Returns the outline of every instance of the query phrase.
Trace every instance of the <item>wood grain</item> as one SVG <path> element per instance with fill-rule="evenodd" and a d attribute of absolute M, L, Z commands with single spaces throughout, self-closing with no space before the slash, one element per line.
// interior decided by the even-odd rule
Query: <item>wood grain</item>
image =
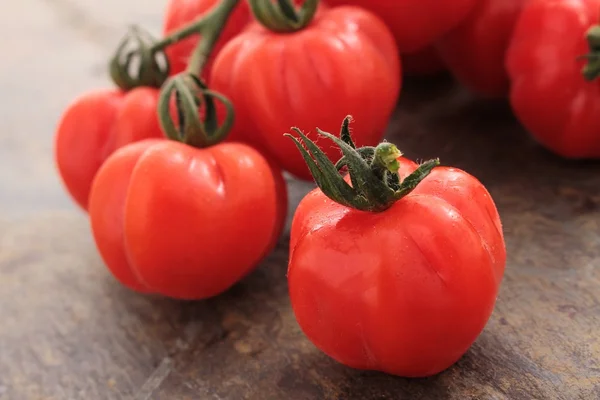
<path fill-rule="evenodd" d="M 410 83 L 388 134 L 410 157 L 425 158 L 439 155 L 443 163 L 467 169 L 488 185 L 502 215 L 509 254 L 506 274 L 494 315 L 477 343 L 453 368 L 431 379 L 407 380 L 372 372 L 353 371 L 330 360 L 312 346 L 300 332 L 290 308 L 285 278 L 288 234 L 283 235 L 277 249 L 257 271 L 224 295 L 205 302 L 179 302 L 136 295 L 120 287 L 107 273 L 95 251 L 85 216 L 77 211 L 54 211 L 41 206 L 30 216 L 4 220 L 0 229 L 0 319 L 0 391 L 6 399 L 135 398 L 302 399 L 600 399 L 600 271 L 600 247 L 598 199 L 600 195 L 599 164 L 564 162 L 544 152 L 521 131 L 504 105 L 476 101 L 444 79 L 428 84 Z M 292 208 L 311 185 L 291 182 Z"/>
<path fill-rule="evenodd" d="M 401 399 L 420 400 L 509 399 L 592 400 L 600 398 L 600 163 L 568 162 L 552 156 L 535 144 L 515 121 L 506 103 L 476 100 L 444 77 L 427 82 L 408 81 L 387 135 L 410 157 L 420 159 L 439 156 L 443 164 L 463 168 L 479 178 L 489 189 L 501 213 L 508 247 L 508 265 L 495 312 L 481 337 L 455 366 L 432 378 L 411 380 L 346 368 L 323 355 L 301 334 L 290 308 L 285 277 L 288 250 L 289 230 L 283 235 L 275 252 L 251 275 L 222 296 L 204 302 L 179 302 L 133 294 L 117 284 L 105 269 L 95 249 L 85 216 L 70 204 L 56 178 L 51 159 L 51 134 L 60 108 L 52 98 L 59 96 L 61 105 L 86 85 L 100 80 L 91 69 L 79 74 L 74 66 L 50 72 L 66 79 L 70 73 L 76 81 L 68 91 L 59 92 L 60 82 L 52 80 L 36 87 L 24 86 L 25 93 L 37 93 L 37 119 L 26 119 L 25 101 L 10 101 L 17 89 L 11 78 L 24 71 L 9 62 L 0 69 L 8 74 L 1 76 L 4 123 L 0 136 L 0 298 L 0 400 L 65 399 L 291 399 Z M 56 31 L 85 63 L 101 55 L 58 25 L 48 23 L 48 31 Z M 291 181 L 290 207 L 294 207 L 312 185 Z M 53 46 L 65 57 L 59 41 L 48 39 L 46 46 Z M 22 49 L 21 60 L 33 60 L 33 54 Z"/>

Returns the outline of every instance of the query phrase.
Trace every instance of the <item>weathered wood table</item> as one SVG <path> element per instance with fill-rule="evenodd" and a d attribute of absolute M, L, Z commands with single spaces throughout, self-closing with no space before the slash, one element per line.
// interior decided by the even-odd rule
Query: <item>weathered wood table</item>
<path fill-rule="evenodd" d="M 224 295 L 209 301 L 185 303 L 136 295 L 118 285 L 106 271 L 93 245 L 86 217 L 71 204 L 58 183 L 52 162 L 52 133 L 60 111 L 72 97 L 83 90 L 108 84 L 103 74 L 106 57 L 130 20 L 158 29 L 163 1 L 22 0 L 5 4 L 0 19 L 0 47 L 6 52 L 0 67 L 0 231 L 0 400 L 49 399 L 367 399 L 566 399 L 600 400 L 600 164 L 565 162 L 541 150 L 517 124 L 505 103 L 476 100 L 443 78 L 427 83 L 408 83 L 388 134 L 410 158 L 440 157 L 442 163 L 466 169 L 485 183 L 496 201 L 503 220 L 508 249 L 507 270 L 495 312 L 481 337 L 456 366 L 430 379 L 410 380 L 348 369 L 326 358 L 302 335 L 290 309 L 285 278 L 289 233 L 283 236 L 276 251 L 253 274 Z M 292 208 L 311 185 L 291 182 Z"/>

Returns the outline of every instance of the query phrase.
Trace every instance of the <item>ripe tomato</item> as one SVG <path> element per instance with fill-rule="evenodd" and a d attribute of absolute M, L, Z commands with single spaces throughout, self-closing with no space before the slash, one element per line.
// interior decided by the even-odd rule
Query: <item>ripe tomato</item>
<path fill-rule="evenodd" d="M 590 52 L 586 42 L 586 31 L 600 21 L 600 0 L 574 0 L 570 1 L 548 0 L 543 1 L 531 0 L 525 7 L 517 24 L 507 55 L 506 63 L 511 82 L 510 99 L 514 112 L 522 123 L 539 142 L 552 151 L 562 156 L 570 158 L 591 158 L 600 157 L 600 135 L 597 130 L 600 125 L 600 106 L 598 81 L 586 81 L 581 71 L 587 60 L 577 58 Z"/>
<path fill-rule="evenodd" d="M 325 130 L 339 128 L 339 121 L 350 112 L 358 119 L 355 128 L 357 142 L 362 145 L 373 144 L 381 139 L 398 98 L 401 82 L 400 64 L 392 35 L 383 22 L 373 14 L 358 7 L 320 8 L 312 23 L 303 29 L 292 33 L 274 33 L 255 23 L 225 46 L 215 59 L 211 79 L 211 87 L 229 98 L 236 108 L 236 120 L 232 133 L 233 137 L 243 136 L 248 132 L 252 132 L 260 146 L 273 156 L 282 168 L 302 179 L 310 179 L 310 173 L 292 142 L 283 136 L 294 124 L 304 127 L 318 126 Z M 338 152 L 329 148 L 328 154 L 337 156 Z"/>
<path fill-rule="evenodd" d="M 443 37 L 437 44 L 437 48 L 445 63 L 459 81 L 473 91 L 489 97 L 496 97 L 505 96 L 509 89 L 509 81 L 504 62 L 505 54 L 520 12 L 528 0 L 481 0 L 473 11 L 463 23 Z"/>
<path fill-rule="evenodd" d="M 432 44 L 440 37 L 461 22 L 475 5 L 478 0 L 328 0 L 327 3 L 331 5 L 356 5 L 373 12 L 382 18 L 393 32 L 399 49 L 401 53 L 411 53 L 422 49 Z"/>
<path fill-rule="evenodd" d="M 163 25 L 163 34 L 166 35 L 179 29 L 211 11 L 221 0 L 170 0 L 167 5 Z M 240 2 L 230 17 L 217 43 L 212 52 L 208 62 L 202 71 L 203 78 L 209 77 L 212 62 L 215 56 L 226 43 L 242 31 L 247 24 L 251 21 L 251 15 L 249 7 L 246 1 L 240 1 Z M 182 72 L 187 68 L 188 60 L 199 41 L 198 35 L 194 35 L 168 47 L 165 51 L 170 64 L 170 74 L 173 75 Z"/>
<path fill-rule="evenodd" d="M 413 53 L 408 53 L 402 54 L 402 69 L 406 76 L 420 76 L 433 75 L 444 71 L 446 68 L 437 51 L 432 45 L 426 48 Z"/>
<path fill-rule="evenodd" d="M 175 141 L 148 139 L 124 147 L 116 151 L 101 167 L 92 186 L 89 211 L 93 234 L 100 253 L 110 271 L 124 285 L 139 292 L 149 292 L 180 299 L 201 299 L 216 295 L 230 287 L 248 273 L 273 249 L 284 226 L 287 204 L 286 186 L 280 171 L 274 167 L 256 150 L 244 144 L 225 143 L 204 149 L 198 149 Z"/>
<path fill-rule="evenodd" d="M 375 370 L 407 377 L 422 377 L 435 374 L 449 367 L 464 354 L 480 334 L 492 313 L 505 268 L 506 252 L 500 218 L 490 194 L 477 179 L 462 170 L 438 166 L 410 193 L 381 212 L 359 211 L 332 201 L 318 188 L 309 193 L 299 204 L 292 223 L 288 275 L 291 304 L 301 329 L 318 348 L 339 362 L 357 369 Z M 400 175 L 403 179 L 417 168 L 416 164 L 404 158 L 398 158 Z"/>
<path fill-rule="evenodd" d="M 68 192 L 79 206 L 87 210 L 89 191 L 95 174 L 106 158 L 116 149 L 129 143 L 146 138 L 163 136 L 156 112 L 159 93 L 156 89 L 139 87 L 126 93 L 116 90 L 101 90 L 88 93 L 74 100 L 64 112 L 58 125 L 55 138 L 55 161 L 62 180 Z"/>

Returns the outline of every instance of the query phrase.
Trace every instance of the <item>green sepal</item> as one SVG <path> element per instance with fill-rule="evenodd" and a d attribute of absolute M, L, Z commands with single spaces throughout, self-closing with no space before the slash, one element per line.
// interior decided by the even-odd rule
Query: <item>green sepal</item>
<path fill-rule="evenodd" d="M 286 33 L 298 31 L 310 24 L 318 8 L 319 0 L 305 0 L 298 10 L 292 0 L 278 0 L 275 2 L 271 0 L 248 0 L 253 14 L 257 21 L 269 30 L 280 33 Z"/>
<path fill-rule="evenodd" d="M 339 138 L 317 128 L 317 134 L 334 142 L 341 151 L 342 157 L 336 164 L 332 163 L 322 150 L 298 128 L 292 128 L 299 135 L 299 139 L 290 134 L 284 134 L 293 140 L 306 163 L 317 185 L 326 196 L 338 203 L 358 210 L 372 212 L 380 212 L 387 209 L 414 190 L 431 172 L 439 163 L 438 159 L 431 160 L 421 164 L 417 169 L 402 181 L 398 173 L 400 152 L 394 144 L 384 142 L 375 147 L 369 146 L 357 149 L 352 139 L 349 128 L 351 117 L 347 116 L 344 120 Z M 339 171 L 344 167 L 348 168 L 351 185 L 342 177 Z"/>
<path fill-rule="evenodd" d="M 157 41 L 151 34 L 137 26 L 132 26 L 125 37 L 123 38 L 109 64 L 109 73 L 113 82 L 117 86 L 122 90 L 127 91 L 137 87 L 149 87 L 160 88 L 168 77 L 170 68 L 168 60 L 162 49 L 155 49 L 154 46 Z"/>
<path fill-rule="evenodd" d="M 234 108 L 231 102 L 223 95 L 209 89 L 203 81 L 193 74 L 187 72 L 183 72 L 169 79 L 162 88 L 158 103 L 158 111 L 161 127 L 167 137 L 172 140 L 176 140 L 200 148 L 208 147 L 223 141 L 229 132 L 234 122 Z M 224 122 L 219 125 L 215 100 L 219 101 L 225 105 L 227 112 Z M 171 116 L 170 102 L 174 95 L 178 119 L 178 125 Z M 204 104 L 204 118 L 201 118 L 199 109 Z"/>
<path fill-rule="evenodd" d="M 578 59 L 585 59 L 586 63 L 582 69 L 582 74 L 585 80 L 590 82 L 596 80 L 600 75 L 600 25 L 595 25 L 590 27 L 586 33 L 586 40 L 588 44 L 589 53 L 578 57 Z"/>

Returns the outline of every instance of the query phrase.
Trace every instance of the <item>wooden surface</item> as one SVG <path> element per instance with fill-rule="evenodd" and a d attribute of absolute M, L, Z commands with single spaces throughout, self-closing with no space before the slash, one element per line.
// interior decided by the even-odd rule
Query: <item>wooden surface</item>
<path fill-rule="evenodd" d="M 440 157 L 443 164 L 464 168 L 484 182 L 494 197 L 503 220 L 508 250 L 507 270 L 494 314 L 480 338 L 457 364 L 440 375 L 427 379 L 410 380 L 346 368 L 325 357 L 302 335 L 290 309 L 285 279 L 288 233 L 283 236 L 276 251 L 253 274 L 224 295 L 208 301 L 184 303 L 132 294 L 115 282 L 107 272 L 94 247 L 86 217 L 70 203 L 57 180 L 52 162 L 51 143 L 54 125 L 63 106 L 80 91 L 108 84 L 102 73 L 104 59 L 131 19 L 156 27 L 163 1 L 96 1 L 26 0 L 12 3 L 0 18 L 0 47 L 9 51 L 0 65 L 0 297 L 0 400 L 49 399 L 356 399 L 459 400 L 468 399 L 600 399 L 600 163 L 567 163 L 541 150 L 516 123 L 505 103 L 475 100 L 443 78 L 430 83 L 408 83 L 388 134 L 410 158 Z M 290 203 L 293 208 L 311 185 L 292 182 Z M 129 10 L 125 15 L 110 12 L 124 3 Z M 40 51 L 47 56 L 40 64 Z"/>

